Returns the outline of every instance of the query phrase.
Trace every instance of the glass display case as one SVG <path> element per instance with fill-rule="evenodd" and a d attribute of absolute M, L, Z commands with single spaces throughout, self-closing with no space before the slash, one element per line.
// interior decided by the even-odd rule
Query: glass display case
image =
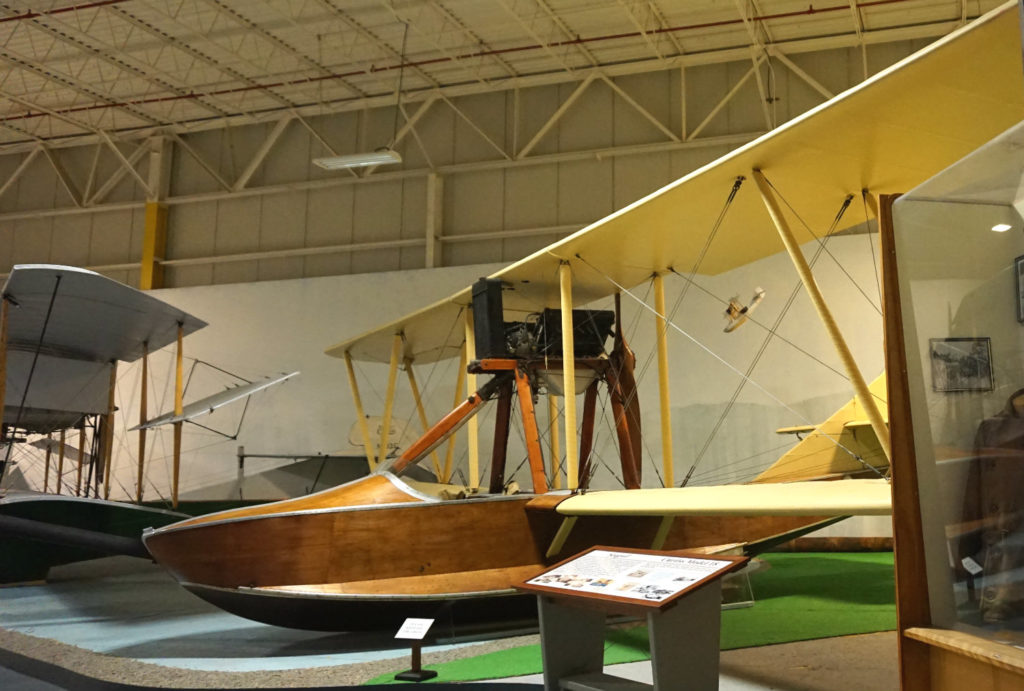
<path fill-rule="evenodd" d="M 887 331 L 889 379 L 903 390 L 891 397 L 898 590 L 902 637 L 960 655 L 972 648 L 973 664 L 983 659 L 1006 668 L 1003 673 L 1024 674 L 1024 586 L 1024 217 L 1024 122 L 894 202 L 883 200 L 883 239 L 888 225 Z M 927 663 L 933 684 L 919 688 L 949 688 L 948 671 L 938 676 L 935 656 Z"/>

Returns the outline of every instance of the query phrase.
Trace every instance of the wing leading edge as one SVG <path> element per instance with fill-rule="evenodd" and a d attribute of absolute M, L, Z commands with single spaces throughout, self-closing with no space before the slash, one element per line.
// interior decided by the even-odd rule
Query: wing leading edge
<path fill-rule="evenodd" d="M 711 516 L 815 516 L 892 515 L 891 489 L 887 481 L 879 479 L 864 480 L 809 481 L 803 482 L 601 491 L 570 496 L 556 506 L 557 513 L 567 516 Z"/>
<path fill-rule="evenodd" d="M 813 230 L 829 228 L 844 197 L 865 190 L 873 194 L 906 192 L 1024 118 L 1024 84 L 1021 79 L 1020 32 L 1015 3 L 1010 2 L 845 92 L 725 156 L 495 274 L 511 289 L 503 296 L 508 317 L 558 305 L 558 265 L 565 260 L 573 265 L 573 295 L 578 305 L 612 295 L 619 284 L 630 288 L 671 267 L 692 267 L 736 179 L 759 168 Z M 403 334 L 404 357 L 420 363 L 457 356 L 462 340 L 461 330 L 450 326 L 471 299 L 467 288 L 424 309 L 327 349 L 328 355 L 387 363 L 395 333 Z M 715 240 L 700 264 L 700 273 L 716 274 L 782 251 L 782 245 L 750 180 L 738 193 Z M 800 243 L 811 239 L 802 222 L 789 218 Z M 845 225 L 859 222 L 848 213 Z"/>

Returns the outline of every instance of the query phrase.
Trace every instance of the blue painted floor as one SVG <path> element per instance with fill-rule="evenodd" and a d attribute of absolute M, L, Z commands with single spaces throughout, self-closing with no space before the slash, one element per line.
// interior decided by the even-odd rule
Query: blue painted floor
<path fill-rule="evenodd" d="M 409 656 L 408 645 L 396 645 L 392 638 L 291 630 L 257 623 L 221 611 L 180 588 L 163 569 L 136 559 L 118 557 L 53 569 L 48 584 L 0 588 L 0 627 L 13 631 L 48 638 L 96 652 L 168 666 L 207 671 L 243 671 L 282 670 L 336 665 Z M 450 645 L 423 648 L 427 651 L 455 647 Z"/>
<path fill-rule="evenodd" d="M 259 624 L 220 611 L 179 587 L 160 567 L 137 559 L 119 557 L 53 569 L 48 584 L 0 588 L 0 628 L 64 643 L 102 654 L 181 669 L 205 672 L 250 672 L 306 669 L 388 659 L 408 659 L 409 649 L 389 637 L 300 631 Z M 720 691 L 760 691 L 790 689 L 830 691 L 852 691 L 844 670 L 862 666 L 865 660 L 883 661 L 891 654 L 894 669 L 895 643 L 887 643 L 880 649 L 861 649 L 844 639 L 834 639 L 833 648 L 803 649 L 801 643 L 793 653 L 762 648 L 761 661 L 746 666 L 732 662 L 741 651 L 724 653 Z M 51 691 L 62 687 L 83 691 L 137 688 L 96 682 L 57 667 L 19 657 L 0 649 L 0 691 Z M 650 663 L 644 662 L 608 667 L 607 673 L 650 683 Z M 496 688 L 530 690 L 539 688 L 540 675 L 506 680 L 507 686 L 494 686 L 492 682 L 478 683 L 481 691 Z M 888 691 L 896 687 L 893 673 L 879 682 L 859 685 L 863 691 Z M 827 679 L 819 662 L 839 659 L 844 651 L 859 654 L 840 663 Z M 424 647 L 425 652 L 455 648 L 466 643 Z M 817 671 L 807 678 L 808 660 L 818 660 Z M 449 685 L 430 685 L 440 691 Z M 773 674 L 786 667 L 791 673 Z"/>

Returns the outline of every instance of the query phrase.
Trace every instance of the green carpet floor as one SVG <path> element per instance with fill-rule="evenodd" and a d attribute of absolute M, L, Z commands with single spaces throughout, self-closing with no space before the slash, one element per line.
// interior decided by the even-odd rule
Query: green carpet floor
<path fill-rule="evenodd" d="M 724 650 L 830 637 L 893 630 L 896 624 L 892 552 L 880 553 L 781 553 L 765 554 L 758 557 L 765 563 L 750 576 L 756 606 L 724 610 L 722 616 L 721 646 Z M 435 682 L 466 681 L 541 673 L 541 652 L 537 644 L 426 667 L 440 672 Z M 606 637 L 605 664 L 612 664 L 649 659 L 646 626 L 610 627 Z M 367 685 L 394 683 L 392 673 L 372 679 Z"/>

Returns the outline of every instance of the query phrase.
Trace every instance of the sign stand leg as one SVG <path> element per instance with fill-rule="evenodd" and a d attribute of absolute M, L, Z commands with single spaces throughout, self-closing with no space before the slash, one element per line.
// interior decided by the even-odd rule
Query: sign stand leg
<path fill-rule="evenodd" d="M 654 691 L 669 691 L 683 687 L 689 691 L 716 691 L 719 687 L 719 668 L 721 584 L 718 579 L 681 598 L 677 605 L 662 612 L 652 612 L 647 615 Z"/>
<path fill-rule="evenodd" d="M 438 673 L 433 670 L 423 670 L 421 667 L 421 642 L 417 640 L 412 642 L 411 647 L 411 669 L 394 675 L 396 680 L 417 682 L 422 681 L 436 677 Z"/>
<path fill-rule="evenodd" d="M 567 677 L 601 672 L 604 664 L 604 632 L 606 616 L 604 612 L 565 605 L 553 598 L 539 595 L 537 599 L 540 626 L 544 684 L 545 691 L 559 691 L 562 687 L 559 681 Z"/>

